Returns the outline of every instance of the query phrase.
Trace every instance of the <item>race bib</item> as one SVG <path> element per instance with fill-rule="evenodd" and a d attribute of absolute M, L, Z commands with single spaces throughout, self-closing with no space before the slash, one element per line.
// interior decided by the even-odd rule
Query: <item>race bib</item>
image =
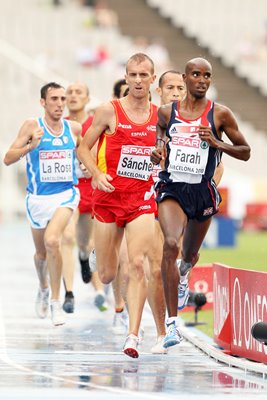
<path fill-rule="evenodd" d="M 159 163 L 158 165 L 154 165 L 153 167 L 152 176 L 154 182 L 157 182 L 159 179 L 159 174 L 162 170 L 161 166 L 160 165 Z"/>
<path fill-rule="evenodd" d="M 60 182 L 73 181 L 73 150 L 61 150 L 55 151 L 39 151 L 39 162 L 40 178 L 41 182 Z"/>
<path fill-rule="evenodd" d="M 200 180 L 205 171 L 208 159 L 209 149 L 209 145 L 207 142 L 200 139 L 198 134 L 192 134 L 188 133 L 187 135 L 181 133 L 179 134 L 173 135 L 171 142 L 169 142 L 170 150 L 169 161 L 169 165 L 168 169 L 172 174 L 177 175 L 180 173 L 184 174 L 197 175 Z"/>
<path fill-rule="evenodd" d="M 121 150 L 120 159 L 118 165 L 117 171 L 117 175 L 120 176 L 130 178 L 143 180 L 147 181 L 152 173 L 153 168 L 153 164 L 150 160 L 150 156 L 152 151 L 152 147 L 139 146 L 129 145 L 124 145 Z"/>

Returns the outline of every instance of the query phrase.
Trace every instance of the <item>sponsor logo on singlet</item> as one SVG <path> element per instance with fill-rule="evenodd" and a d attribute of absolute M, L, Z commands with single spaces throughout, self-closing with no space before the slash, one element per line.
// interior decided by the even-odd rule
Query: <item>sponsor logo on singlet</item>
<path fill-rule="evenodd" d="M 118 124 L 118 128 L 128 129 L 132 129 L 132 127 L 129 123 L 129 125 L 125 124 L 123 124 L 119 122 Z"/>
<path fill-rule="evenodd" d="M 148 133 L 146 132 L 131 132 L 131 136 L 134 137 L 147 137 L 148 135 Z"/>
<path fill-rule="evenodd" d="M 156 130 L 156 125 L 149 125 L 149 127 L 148 125 L 146 129 L 149 131 L 155 132 Z"/>
<path fill-rule="evenodd" d="M 52 144 L 55 146 L 62 146 L 63 144 L 62 140 L 59 138 L 55 138 L 54 140 L 53 138 Z"/>

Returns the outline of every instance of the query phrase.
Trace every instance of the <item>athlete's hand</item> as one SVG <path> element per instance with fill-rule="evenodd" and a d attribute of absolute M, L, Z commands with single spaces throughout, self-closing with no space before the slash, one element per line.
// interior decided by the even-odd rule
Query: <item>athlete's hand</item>
<path fill-rule="evenodd" d="M 95 175 L 92 179 L 92 185 L 93 189 L 95 189 L 97 188 L 102 191 L 109 193 L 113 192 L 116 189 L 108 182 L 113 180 L 113 179 L 109 174 L 105 174 L 101 172 L 99 174 Z"/>
<path fill-rule="evenodd" d="M 150 158 L 151 162 L 155 165 L 158 165 L 162 159 L 163 161 L 164 159 L 164 149 L 162 148 L 154 148 L 152 151 Z"/>
<path fill-rule="evenodd" d="M 43 138 L 44 132 L 44 128 L 42 127 L 37 127 L 32 134 L 31 138 L 30 139 L 31 147 L 32 149 L 37 147 L 40 143 L 42 136 Z"/>
<path fill-rule="evenodd" d="M 218 141 L 215 137 L 212 131 L 211 127 L 202 125 L 199 126 L 199 131 L 198 131 L 200 139 L 205 141 L 212 147 L 218 148 Z"/>

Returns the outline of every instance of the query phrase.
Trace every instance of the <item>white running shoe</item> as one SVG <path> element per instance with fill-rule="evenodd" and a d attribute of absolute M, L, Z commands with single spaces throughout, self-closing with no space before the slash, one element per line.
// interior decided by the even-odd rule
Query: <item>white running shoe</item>
<path fill-rule="evenodd" d="M 176 327 L 176 322 L 173 320 L 169 321 L 168 319 L 166 322 L 167 330 L 166 337 L 165 335 L 163 346 L 166 348 L 179 344 L 183 339 L 183 338 L 177 326 Z"/>
<path fill-rule="evenodd" d="M 138 358 L 139 356 L 138 350 L 137 350 L 139 342 L 139 338 L 135 335 L 133 334 L 131 334 L 127 336 L 123 349 L 123 352 L 130 357 L 134 358 Z"/>
<path fill-rule="evenodd" d="M 51 310 L 51 316 L 52 322 L 54 326 L 57 326 L 65 324 L 65 317 L 60 301 L 59 301 L 53 300 L 55 301 L 52 301 L 50 306 Z"/>
<path fill-rule="evenodd" d="M 188 274 L 190 272 L 187 272 L 185 276 L 181 279 L 181 273 L 180 276 L 180 281 L 178 287 L 178 310 L 182 310 L 187 304 L 189 297 L 189 293 Z M 181 261 L 179 258 L 176 263 L 180 274 L 180 269 Z"/>
<path fill-rule="evenodd" d="M 126 334 L 128 329 L 129 323 L 129 319 L 127 311 L 125 307 L 122 312 L 115 312 L 114 316 L 113 321 L 112 331 L 116 334 Z"/>
<path fill-rule="evenodd" d="M 47 317 L 49 310 L 49 288 L 44 288 L 46 289 L 39 288 L 38 291 L 35 303 L 35 310 L 38 317 L 43 319 Z"/>
<path fill-rule="evenodd" d="M 165 336 L 159 336 L 156 343 L 151 349 L 151 353 L 154 354 L 166 354 L 168 353 L 168 349 L 163 346 L 164 342 Z"/>
<path fill-rule="evenodd" d="M 89 267 L 91 272 L 95 272 L 97 270 L 96 263 L 96 253 L 94 248 L 90 253 L 89 256 Z"/>

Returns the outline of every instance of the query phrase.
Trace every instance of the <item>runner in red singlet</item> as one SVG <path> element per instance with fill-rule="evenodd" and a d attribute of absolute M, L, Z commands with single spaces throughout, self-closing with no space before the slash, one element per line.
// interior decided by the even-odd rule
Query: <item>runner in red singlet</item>
<path fill-rule="evenodd" d="M 153 61 L 143 53 L 137 53 L 129 59 L 126 66 L 126 80 L 129 86 L 129 94 L 122 99 L 105 104 L 97 109 L 92 124 L 81 143 L 78 153 L 79 158 L 91 173 L 93 186 L 96 187 L 93 198 L 93 204 L 95 219 L 95 240 L 98 272 L 103 283 L 110 283 L 117 275 L 119 251 L 124 232 L 126 236 L 129 259 L 129 282 L 127 292 L 127 299 L 129 315 L 129 332 L 124 347 L 124 352 L 131 357 L 138 357 L 138 333 L 147 292 L 147 283 L 144 271 L 144 262 L 149 250 L 150 242 L 155 230 L 154 217 L 155 203 L 152 188 L 153 181 L 151 175 L 153 167 L 150 162 L 150 154 L 155 141 L 155 124 L 157 117 L 157 107 L 149 102 L 149 89 L 155 78 Z M 90 150 L 99 139 L 97 158 L 97 165 Z"/>
<path fill-rule="evenodd" d="M 78 179 L 78 186 L 80 193 L 80 200 L 78 208 L 79 213 L 74 216 L 64 233 L 62 245 L 63 253 L 63 273 L 66 292 L 63 308 L 66 312 L 70 313 L 74 312 L 74 299 L 73 290 L 74 270 L 75 262 L 73 258 L 73 249 L 75 242 L 75 230 L 76 235 L 82 279 L 85 283 L 89 283 L 91 279 L 96 292 L 95 299 L 95 305 L 102 311 L 107 309 L 103 285 L 100 281 L 96 272 L 91 273 L 88 259 L 90 250 L 94 246 L 91 242 L 93 225 L 92 212 L 92 195 L 93 191 L 91 183 L 91 177 L 88 176 L 88 173 L 82 165 L 76 167 Z M 70 84 L 66 91 L 67 106 L 69 113 L 68 119 L 80 122 L 82 125 L 82 138 L 91 125 L 93 119 L 93 115 L 87 115 L 86 106 L 89 101 L 89 88 L 83 83 L 78 81 Z"/>

